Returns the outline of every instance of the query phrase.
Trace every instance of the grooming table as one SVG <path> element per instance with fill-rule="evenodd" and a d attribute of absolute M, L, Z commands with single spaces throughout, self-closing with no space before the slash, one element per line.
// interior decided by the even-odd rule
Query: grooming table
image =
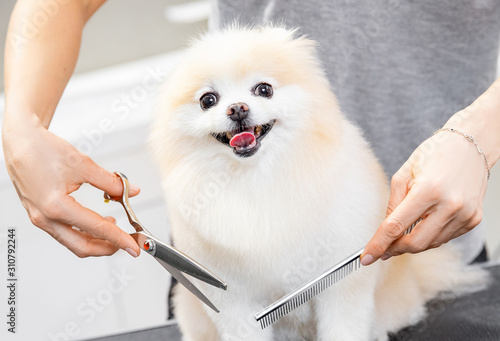
<path fill-rule="evenodd" d="M 473 341 L 487 340 L 496 341 L 500 340 L 500 264 L 485 266 L 491 273 L 493 277 L 492 285 L 486 290 L 454 299 L 436 299 L 428 303 L 429 316 L 417 325 L 405 329 L 390 337 L 390 341 L 423 341 L 434 340 Z M 95 339 L 91 341 L 141 341 L 146 340 L 157 341 L 181 341 L 181 335 L 175 323 L 171 323 L 164 326 L 146 330 Z"/>

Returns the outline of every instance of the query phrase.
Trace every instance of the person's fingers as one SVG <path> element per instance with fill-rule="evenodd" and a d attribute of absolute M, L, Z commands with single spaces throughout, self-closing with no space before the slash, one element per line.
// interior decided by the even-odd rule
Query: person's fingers
<path fill-rule="evenodd" d="M 87 182 L 91 184 L 91 185 L 104 191 L 113 197 L 118 197 L 122 195 L 123 191 L 123 186 L 122 182 L 119 177 L 115 174 L 108 171 L 98 165 L 90 159 L 86 161 L 88 161 L 88 167 L 86 167 L 85 178 Z M 140 191 L 139 187 L 133 184 L 129 184 L 129 196 L 132 197 L 138 195 Z"/>
<path fill-rule="evenodd" d="M 454 239 L 464 234 L 469 232 L 481 222 L 482 218 L 482 209 L 481 209 L 468 216 L 468 218 L 463 221 L 459 225 L 459 226 L 454 228 L 449 240 Z"/>
<path fill-rule="evenodd" d="M 405 253 L 416 253 L 421 252 L 430 248 L 437 247 L 437 243 L 440 245 L 447 241 L 445 236 L 450 233 L 451 226 L 447 226 L 450 218 L 443 214 L 438 214 L 438 212 L 433 212 L 424 219 L 419 222 L 410 233 L 402 236 L 393 242 L 384 253 L 385 257 L 390 256 L 396 256 Z"/>
<path fill-rule="evenodd" d="M 402 236 L 392 243 L 380 259 L 385 259 L 405 253 L 418 253 L 430 249 L 438 247 L 443 244 L 468 232 L 477 225 L 481 213 L 469 214 L 465 214 L 460 211 L 455 212 L 441 208 L 430 213 L 427 217 L 417 224 L 410 234 Z"/>
<path fill-rule="evenodd" d="M 387 249 L 394 241 L 402 236 L 405 230 L 421 217 L 423 216 L 429 207 L 429 203 L 422 199 L 417 189 L 414 189 L 409 191 L 406 197 L 382 223 L 375 234 L 365 247 L 361 257 L 361 262 L 364 266 L 371 264 L 380 258 L 385 253 Z"/>
<path fill-rule="evenodd" d="M 468 233 L 470 230 L 470 228 L 462 227 L 454 232 L 450 239 L 450 240 L 453 239 L 457 238 L 463 235 L 464 234 Z"/>
<path fill-rule="evenodd" d="M 456 238 L 472 230 L 463 222 L 456 219 L 452 219 L 449 223 L 445 225 L 440 233 L 435 238 L 429 246 L 429 249 L 434 248 L 441 245 L 446 243 L 451 240 Z"/>
<path fill-rule="evenodd" d="M 119 248 L 109 241 L 96 238 L 85 232 L 74 229 L 69 225 L 58 223 L 53 223 L 53 228 L 47 231 L 53 238 L 66 247 L 77 256 L 81 258 L 93 256 L 106 256 L 114 254 Z"/>
<path fill-rule="evenodd" d="M 118 247 L 126 251 L 135 257 L 140 254 L 140 249 L 135 240 L 127 233 L 122 230 L 113 223 L 105 219 L 95 212 L 82 206 L 69 195 L 67 199 L 60 202 L 58 210 L 65 213 L 57 217 L 51 217 L 52 220 L 58 220 L 65 224 L 79 228 L 79 229 L 88 233 L 97 238 L 109 241 Z"/>
<path fill-rule="evenodd" d="M 408 183 L 409 179 L 404 172 L 400 170 L 392 177 L 391 182 L 390 191 L 390 195 L 387 208 L 386 219 L 404 199 L 408 192 Z"/>

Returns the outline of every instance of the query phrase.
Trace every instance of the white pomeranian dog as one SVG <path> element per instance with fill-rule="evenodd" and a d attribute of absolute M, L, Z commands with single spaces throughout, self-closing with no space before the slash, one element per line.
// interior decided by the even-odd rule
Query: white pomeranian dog
<path fill-rule="evenodd" d="M 197 260 L 225 280 L 229 286 L 226 293 L 196 280 L 197 285 L 220 310 L 219 314 L 210 310 L 182 286 L 176 286 L 174 299 L 176 317 L 185 341 L 238 340 L 385 340 L 388 333 L 418 322 L 425 316 L 425 302 L 443 290 L 460 292 L 487 279 L 483 271 L 466 269 L 448 246 L 415 255 L 404 255 L 360 269 L 328 289 L 266 329 L 261 329 L 253 316 L 260 310 L 364 246 L 384 219 L 389 192 L 386 176 L 360 131 L 342 115 L 316 54 L 314 41 L 295 36 L 293 31 L 278 27 L 232 28 L 208 34 L 193 44 L 168 80 L 163 90 L 151 137 L 152 149 L 159 164 L 170 217 L 173 239 L 177 248 Z"/>

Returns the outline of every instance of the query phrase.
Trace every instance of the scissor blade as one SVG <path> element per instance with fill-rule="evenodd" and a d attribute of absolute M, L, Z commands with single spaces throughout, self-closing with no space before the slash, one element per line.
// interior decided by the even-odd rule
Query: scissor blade
<path fill-rule="evenodd" d="M 210 271 L 193 259 L 176 249 L 167 244 L 166 244 L 154 237 L 143 232 L 139 232 L 130 235 L 138 242 L 141 249 L 145 250 L 144 243 L 148 238 L 155 242 L 155 248 L 153 252 L 146 251 L 151 254 L 156 258 L 183 272 L 211 285 L 222 289 L 227 290 L 227 284 Z"/>
<path fill-rule="evenodd" d="M 174 278 L 185 287 L 192 293 L 208 306 L 216 312 L 219 313 L 219 311 L 203 293 L 193 284 L 178 270 L 172 266 L 158 258 L 155 258 Z"/>

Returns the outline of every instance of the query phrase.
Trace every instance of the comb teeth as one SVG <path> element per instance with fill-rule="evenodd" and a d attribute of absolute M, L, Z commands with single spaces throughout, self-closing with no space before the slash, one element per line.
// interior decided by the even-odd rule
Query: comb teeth
<path fill-rule="evenodd" d="M 262 329 L 267 327 L 317 295 L 344 278 L 361 267 L 361 263 L 360 256 L 364 249 L 362 249 L 348 257 L 316 278 L 278 300 L 255 315 L 255 319 L 260 323 Z M 403 234 L 410 234 L 414 228 L 422 219 L 419 219 L 408 228 Z"/>
<path fill-rule="evenodd" d="M 341 280 L 356 270 L 360 268 L 360 256 L 363 250 L 363 248 L 346 259 L 333 268 L 324 273 L 312 281 L 307 283 L 291 293 L 285 296 L 276 302 L 255 315 L 256 320 L 259 321 L 262 329 L 267 327 L 279 319 L 319 294 L 337 282 Z"/>

